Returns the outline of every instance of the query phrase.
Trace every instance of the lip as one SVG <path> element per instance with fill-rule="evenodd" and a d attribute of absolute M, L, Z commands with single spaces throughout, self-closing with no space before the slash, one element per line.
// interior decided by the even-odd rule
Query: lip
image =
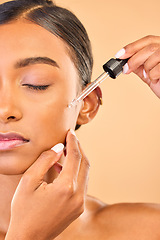
<path fill-rule="evenodd" d="M 9 150 L 19 146 L 24 145 L 24 144 L 29 142 L 29 140 L 23 137 L 21 134 L 11 132 L 9 133 L 0 133 L 0 151 Z"/>

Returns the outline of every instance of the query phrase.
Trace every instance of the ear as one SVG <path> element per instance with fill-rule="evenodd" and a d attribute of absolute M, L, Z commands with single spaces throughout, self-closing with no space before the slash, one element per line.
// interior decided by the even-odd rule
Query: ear
<path fill-rule="evenodd" d="M 83 101 L 83 104 L 78 116 L 77 120 L 77 124 L 80 125 L 81 125 L 85 124 L 89 122 L 94 118 L 98 111 L 99 107 L 102 103 L 102 93 L 100 88 L 98 86 L 94 91 L 89 94 Z"/>

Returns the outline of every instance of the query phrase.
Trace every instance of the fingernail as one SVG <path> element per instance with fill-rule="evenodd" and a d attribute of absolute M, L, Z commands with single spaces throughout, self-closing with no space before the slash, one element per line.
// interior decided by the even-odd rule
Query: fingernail
<path fill-rule="evenodd" d="M 70 129 L 70 132 L 76 137 L 75 131 L 72 129 Z"/>
<path fill-rule="evenodd" d="M 146 80 L 147 76 L 145 69 L 143 69 L 143 75 Z"/>
<path fill-rule="evenodd" d="M 125 49 L 123 47 L 122 49 L 118 51 L 115 55 L 116 58 L 118 58 L 122 57 L 125 53 Z"/>
<path fill-rule="evenodd" d="M 123 67 L 123 74 L 126 74 L 128 72 L 129 68 L 128 64 L 126 63 Z"/>
<path fill-rule="evenodd" d="M 64 147 L 65 146 L 61 143 L 60 143 L 56 145 L 52 148 L 50 149 L 57 153 L 61 153 L 59 152 L 63 151 Z"/>

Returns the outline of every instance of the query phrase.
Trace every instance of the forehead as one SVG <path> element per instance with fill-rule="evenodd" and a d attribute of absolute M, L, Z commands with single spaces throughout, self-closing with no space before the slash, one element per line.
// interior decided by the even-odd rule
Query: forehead
<path fill-rule="evenodd" d="M 20 60 L 20 59 L 36 57 L 46 57 L 54 60 L 58 64 L 61 74 L 64 79 L 72 79 L 72 84 L 79 84 L 79 76 L 71 55 L 69 48 L 64 41 L 48 31 L 42 27 L 38 25 L 25 20 L 16 21 L 11 23 L 0 25 L 0 71 L 1 73 L 7 69 L 12 69 L 16 62 Z"/>
<path fill-rule="evenodd" d="M 71 59 L 68 53 L 68 49 L 64 41 L 54 35 L 45 29 L 38 25 L 25 21 L 15 21 L 15 22 L 2 25 L 0 25 L 0 50 L 1 56 L 10 56 L 10 58 L 15 57 L 20 57 L 26 55 L 26 56 L 30 55 L 35 56 L 44 55 L 53 58 L 57 58 L 59 61 L 63 59 L 63 61 L 71 60 Z"/>
<path fill-rule="evenodd" d="M 63 85 L 67 84 L 67 88 L 74 89 L 79 89 L 80 86 L 79 75 L 74 63 L 70 56 L 68 49 L 64 41 L 54 35 L 42 27 L 38 25 L 31 23 L 18 21 L 12 23 L 1 25 L 0 26 L 0 77 L 4 75 L 4 80 L 8 76 L 15 74 L 18 74 L 18 70 L 14 68 L 18 61 L 29 58 L 34 58 L 45 57 L 51 59 L 56 62 L 59 68 L 50 68 L 50 71 L 55 71 L 55 69 L 58 69 L 59 78 L 63 79 Z M 43 71 L 45 65 L 41 65 Z"/>

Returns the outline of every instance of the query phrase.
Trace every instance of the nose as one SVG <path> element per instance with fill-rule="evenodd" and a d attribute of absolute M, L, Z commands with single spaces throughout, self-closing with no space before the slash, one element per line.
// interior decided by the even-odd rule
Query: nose
<path fill-rule="evenodd" d="M 7 88 L 4 92 L 0 91 L 0 123 L 7 123 L 13 121 L 17 121 L 21 119 L 22 118 L 22 114 L 19 107 L 18 106 L 18 95 L 11 90 L 12 91 L 8 91 Z"/>

